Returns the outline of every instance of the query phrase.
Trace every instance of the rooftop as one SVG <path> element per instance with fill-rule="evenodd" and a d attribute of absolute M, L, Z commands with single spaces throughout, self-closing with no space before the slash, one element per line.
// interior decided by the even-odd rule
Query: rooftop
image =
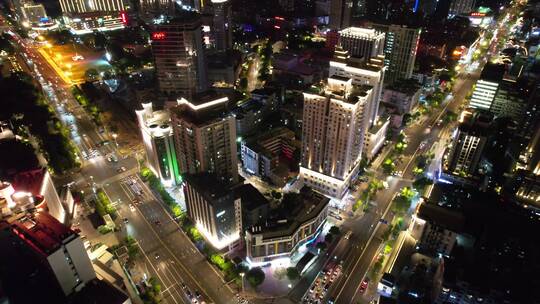
<path fill-rule="evenodd" d="M 251 211 L 265 205 L 269 205 L 269 201 L 252 185 L 250 184 L 243 184 L 235 189 L 235 196 L 241 198 L 242 205 L 242 209 L 249 211 Z"/>
<path fill-rule="evenodd" d="M 385 88 L 385 89 L 400 92 L 408 95 L 412 95 L 416 93 L 421 87 L 419 83 L 414 79 L 398 79 L 393 83 Z"/>
<path fill-rule="evenodd" d="M 195 189 L 207 202 L 211 204 L 217 200 L 232 193 L 229 188 L 213 174 L 207 173 L 199 173 L 197 174 L 190 174 L 185 176 L 186 183 Z"/>
<path fill-rule="evenodd" d="M 226 96 L 219 94 L 214 91 L 210 91 L 200 94 L 199 94 L 189 101 L 184 98 L 177 99 L 177 106 L 171 108 L 170 111 L 172 115 L 183 119 L 196 125 L 206 124 L 214 120 L 220 119 L 225 116 L 229 100 Z"/>
<path fill-rule="evenodd" d="M 301 189 L 300 194 L 292 193 L 288 193 L 291 201 L 287 203 L 283 201 L 288 196 L 284 196 L 280 209 L 273 210 L 275 215 L 273 219 L 269 219 L 264 223 L 251 227 L 250 231 L 253 235 L 262 234 L 264 239 L 269 239 L 291 235 L 304 223 L 318 216 L 328 204 L 330 200 L 325 196 L 307 187 Z"/>
<path fill-rule="evenodd" d="M 481 74 L 480 79 L 483 80 L 497 82 L 503 81 L 502 80 L 505 74 L 506 69 L 506 65 L 505 64 L 501 64 L 493 63 L 488 62 L 484 67 Z"/>
<path fill-rule="evenodd" d="M 422 219 L 455 232 L 459 232 L 463 231 L 465 224 L 465 217 L 461 212 L 447 208 L 441 207 L 435 204 L 429 203 L 423 203 L 420 207 L 417 216 Z"/>
<path fill-rule="evenodd" d="M 11 228 L 14 234 L 18 235 L 22 239 L 26 241 L 28 245 L 44 256 L 48 256 L 59 248 L 64 241 L 74 236 L 76 234 L 72 230 L 57 220 L 51 215 L 45 212 L 37 212 L 29 215 L 16 221 L 11 224 Z"/>
<path fill-rule="evenodd" d="M 340 36 L 353 36 L 357 37 L 376 38 L 384 38 L 385 34 L 376 30 L 372 28 L 350 27 L 339 31 Z"/>

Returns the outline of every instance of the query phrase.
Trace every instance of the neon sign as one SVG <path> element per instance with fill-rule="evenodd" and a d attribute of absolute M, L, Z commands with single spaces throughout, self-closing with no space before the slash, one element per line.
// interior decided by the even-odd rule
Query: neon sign
<path fill-rule="evenodd" d="M 152 36 L 152 40 L 164 40 L 166 37 L 166 33 L 164 32 L 153 32 L 151 38 Z"/>
<path fill-rule="evenodd" d="M 122 12 L 120 13 L 121 21 L 124 25 L 126 25 L 128 21 L 127 16 L 125 12 Z"/>

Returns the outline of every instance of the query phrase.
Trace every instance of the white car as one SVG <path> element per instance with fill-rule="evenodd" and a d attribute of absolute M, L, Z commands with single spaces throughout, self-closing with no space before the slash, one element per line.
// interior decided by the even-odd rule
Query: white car
<path fill-rule="evenodd" d="M 133 204 L 131 204 L 129 205 L 131 212 L 135 212 L 136 210 Z"/>
<path fill-rule="evenodd" d="M 80 55 L 76 55 L 72 57 L 72 60 L 75 61 L 80 61 L 84 60 L 84 57 Z"/>

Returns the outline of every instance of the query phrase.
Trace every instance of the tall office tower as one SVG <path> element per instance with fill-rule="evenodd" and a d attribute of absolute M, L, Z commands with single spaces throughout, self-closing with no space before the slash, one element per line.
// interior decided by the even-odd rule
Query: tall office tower
<path fill-rule="evenodd" d="M 242 223 L 241 200 L 235 198 L 235 193 L 230 186 L 217 179 L 214 174 L 206 173 L 200 173 L 192 175 L 186 175 L 186 181 L 184 189 L 184 193 L 186 200 L 186 207 L 188 216 L 192 219 L 198 229 L 203 235 L 217 249 L 222 249 L 235 243 L 240 237 Z"/>
<path fill-rule="evenodd" d="M 351 78 L 339 76 L 330 76 L 324 88 L 313 88 L 313 92 L 304 92 L 304 100 L 302 138 L 302 152 L 300 174 L 305 184 L 322 193 L 335 198 L 342 198 L 349 186 L 353 177 L 357 174 L 362 152 L 367 116 L 366 109 L 368 101 L 371 99 L 372 87 L 368 85 L 353 85 Z"/>
<path fill-rule="evenodd" d="M 528 93 L 523 90 L 523 83 L 517 79 L 521 76 L 522 67 L 512 67 L 508 72 L 505 64 L 501 64 L 487 63 L 482 71 L 481 75 L 475 86 L 470 102 L 469 107 L 488 111 L 497 116 L 505 116 L 510 117 L 517 122 L 521 121 L 525 118 L 527 110 L 529 106 L 528 101 Z"/>
<path fill-rule="evenodd" d="M 368 127 L 372 126 L 377 119 L 378 113 L 378 109 L 385 75 L 384 56 L 379 55 L 366 61 L 362 58 L 357 58 L 349 56 L 349 52 L 338 46 L 335 51 L 333 59 L 330 61 L 329 72 L 329 76 L 333 76 L 335 75 L 343 77 L 351 78 L 353 85 L 369 85 L 373 87 L 371 98 L 368 102 L 367 111 L 369 120 L 366 120 Z"/>
<path fill-rule="evenodd" d="M 393 83 L 396 79 L 406 79 L 411 78 L 415 63 L 417 48 L 420 36 L 421 30 L 420 28 L 412 28 L 402 25 L 394 25 L 372 24 L 373 28 L 379 31 L 386 33 L 384 50 L 385 60 L 385 65 L 387 69 L 385 77 L 385 85 Z"/>
<path fill-rule="evenodd" d="M 378 32 L 374 29 L 355 27 L 349 27 L 339 31 L 339 44 L 344 50 L 348 51 L 351 56 L 358 58 L 363 58 L 365 61 L 383 54 L 384 50 L 385 33 Z"/>
<path fill-rule="evenodd" d="M 127 18 L 126 11 L 130 8 L 128 0 L 90 0 L 86 1 L 82 0 L 59 0 L 64 22 L 70 29 L 74 33 L 79 35 L 84 34 L 91 33 L 96 30 L 105 31 L 115 30 L 124 28 Z"/>
<path fill-rule="evenodd" d="M 96 278 L 96 274 L 80 237 L 70 229 L 45 212 L 39 212 L 22 216 L 14 220 L 0 222 L 0 266 L 0 278 L 4 290 L 13 303 L 65 303 L 67 298 L 82 289 L 87 283 Z"/>
<path fill-rule="evenodd" d="M 451 151 L 448 158 L 445 163 L 446 171 L 464 177 L 476 174 L 485 144 L 486 144 L 493 116 L 488 113 L 480 111 L 464 111 L 460 119 L 460 123 L 452 145 Z"/>
<path fill-rule="evenodd" d="M 344 28 L 349 27 L 351 23 L 351 17 L 353 5 L 353 0 L 331 0 L 330 7 L 329 25 L 331 29 L 336 30 L 340 30 Z"/>
<path fill-rule="evenodd" d="M 163 23 L 156 25 L 154 30 L 151 35 L 153 53 L 158 83 L 161 93 L 171 100 L 175 100 L 179 97 L 191 98 L 194 95 L 207 89 L 207 76 L 205 58 L 202 44 L 203 42 L 200 16 L 197 12 L 181 10 L 173 17 L 168 17 Z"/>
<path fill-rule="evenodd" d="M 153 173 L 160 178 L 163 184 L 170 186 L 181 182 L 181 178 L 178 170 L 172 129 L 170 116 L 167 111 L 154 111 L 151 103 L 142 103 L 142 110 L 137 110 L 136 113 L 143 140 L 145 146 L 146 154 L 149 166 Z"/>
<path fill-rule="evenodd" d="M 227 0 L 212 0 L 212 4 L 214 13 L 213 22 L 213 26 L 215 45 L 217 50 L 226 50 L 232 48 L 232 15 L 230 2 Z"/>
<path fill-rule="evenodd" d="M 212 172 L 225 182 L 234 184 L 238 181 L 238 177 L 235 118 L 226 113 L 227 98 L 210 91 L 205 93 L 196 95 L 190 100 L 183 98 L 178 99 L 178 105 L 170 109 L 173 125 L 173 129 L 178 166 L 181 174 L 194 174 L 204 172 Z"/>
<path fill-rule="evenodd" d="M 473 11 L 475 6 L 475 0 L 451 0 L 449 9 L 448 16 L 454 16 L 462 14 L 467 14 Z"/>

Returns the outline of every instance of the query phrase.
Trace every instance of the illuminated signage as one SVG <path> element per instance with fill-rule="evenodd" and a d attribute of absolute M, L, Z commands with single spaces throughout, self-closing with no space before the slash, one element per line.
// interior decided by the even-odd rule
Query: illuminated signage
<path fill-rule="evenodd" d="M 153 33 L 152 34 L 152 40 L 164 40 L 166 37 L 166 33 L 164 32 L 155 32 Z"/>
<path fill-rule="evenodd" d="M 483 17 L 487 14 L 478 12 L 474 12 L 470 14 L 472 15 L 470 16 L 475 17 Z"/>
<path fill-rule="evenodd" d="M 126 25 L 128 21 L 127 16 L 128 15 L 124 12 L 121 12 L 120 15 L 121 18 L 121 22 L 125 25 Z"/>

